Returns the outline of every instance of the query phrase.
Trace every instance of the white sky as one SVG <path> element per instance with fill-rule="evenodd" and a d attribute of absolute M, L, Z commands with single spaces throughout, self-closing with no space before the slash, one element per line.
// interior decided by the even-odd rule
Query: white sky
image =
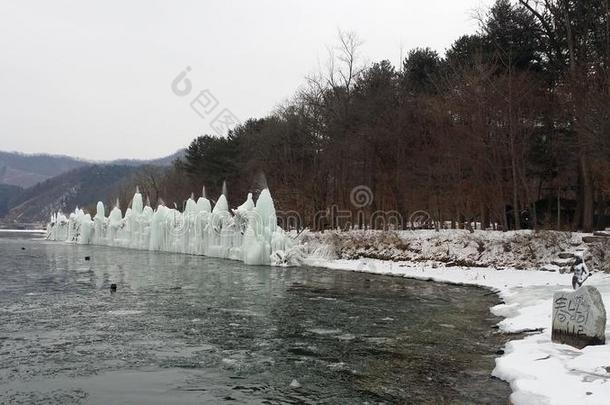
<path fill-rule="evenodd" d="M 364 42 L 361 51 L 365 61 L 372 62 L 387 59 L 397 66 L 402 46 L 405 55 L 410 48 L 428 46 L 442 53 L 459 35 L 476 32 L 475 11 L 491 4 L 493 0 L 357 0 L 278 0 L 158 1 L 144 0 L 64 1 L 0 0 L 0 150 L 73 155 L 91 159 L 148 158 L 164 156 L 188 145 L 193 138 L 204 133 L 214 134 L 209 125 L 215 115 L 199 117 L 189 104 L 203 89 L 209 89 L 219 102 L 215 112 L 227 107 L 240 119 L 264 116 L 289 97 L 304 83 L 304 76 L 317 70 L 327 57 L 326 47 L 336 42 L 337 30 L 355 31 Z M 188 96 L 179 97 L 170 90 L 173 79 L 189 65 L 192 90 Z"/>

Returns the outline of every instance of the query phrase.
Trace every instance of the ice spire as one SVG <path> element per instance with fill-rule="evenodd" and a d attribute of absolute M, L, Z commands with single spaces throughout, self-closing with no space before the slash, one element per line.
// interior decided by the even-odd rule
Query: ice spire
<path fill-rule="evenodd" d="M 142 195 L 139 191 L 139 189 L 136 185 L 136 191 L 132 200 L 132 210 L 137 214 L 141 214 L 143 209 L 143 200 Z"/>
<path fill-rule="evenodd" d="M 154 212 L 151 206 L 150 198 L 147 194 L 146 198 L 146 202 L 144 207 L 142 211 L 142 213 L 149 221 L 152 217 Z"/>
<path fill-rule="evenodd" d="M 99 201 L 97 204 L 96 209 L 96 214 L 94 218 L 95 218 L 103 220 L 105 217 L 105 208 L 103 202 Z"/>
<path fill-rule="evenodd" d="M 212 213 L 228 212 L 228 202 L 224 193 L 218 199 L 212 211 Z"/>
<path fill-rule="evenodd" d="M 245 213 L 249 211 L 255 207 L 255 206 L 252 193 L 248 193 L 246 201 L 235 209 L 234 212 Z"/>
<path fill-rule="evenodd" d="M 212 211 L 212 213 L 228 212 L 227 189 L 226 181 L 223 181 L 222 192 L 222 193 L 218 199 Z"/>
<path fill-rule="evenodd" d="M 122 213 L 119 207 L 119 200 L 118 197 L 116 203 L 114 207 L 111 211 L 109 215 L 109 222 L 111 226 L 119 226 L 120 223 L 122 219 Z"/>
<path fill-rule="evenodd" d="M 202 187 L 202 192 L 201 196 L 197 201 L 197 208 L 198 212 L 211 212 L 211 206 L 210 202 L 206 197 L 205 186 Z"/>
<path fill-rule="evenodd" d="M 191 195 L 189 199 L 185 202 L 184 212 L 190 214 L 192 214 L 196 213 L 197 209 L 197 205 L 194 199 L 194 193 L 191 193 Z"/>

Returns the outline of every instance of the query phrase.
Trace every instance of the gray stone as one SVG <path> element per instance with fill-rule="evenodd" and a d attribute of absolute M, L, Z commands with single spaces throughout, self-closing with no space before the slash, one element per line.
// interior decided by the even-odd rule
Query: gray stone
<path fill-rule="evenodd" d="M 588 235 L 590 236 L 583 236 L 582 239 L 583 242 L 588 244 L 595 243 L 600 243 L 605 241 L 609 239 L 608 238 L 604 236 L 592 236 Z"/>
<path fill-rule="evenodd" d="M 568 344 L 580 349 L 588 345 L 596 345 L 605 344 L 606 312 L 601 295 L 595 287 L 589 286 L 584 286 L 573 292 L 558 292 L 553 295 L 552 342 Z"/>
<path fill-rule="evenodd" d="M 559 272 L 561 269 L 561 267 L 551 264 L 545 264 L 539 269 L 542 271 L 555 272 Z"/>
<path fill-rule="evenodd" d="M 569 258 L 560 258 L 552 260 L 552 262 L 551 263 L 557 266 L 562 267 L 568 267 L 574 264 L 575 258 L 573 257 Z"/>
<path fill-rule="evenodd" d="M 559 258 L 562 259 L 573 259 L 575 255 L 575 253 L 571 252 L 560 252 L 558 255 Z"/>

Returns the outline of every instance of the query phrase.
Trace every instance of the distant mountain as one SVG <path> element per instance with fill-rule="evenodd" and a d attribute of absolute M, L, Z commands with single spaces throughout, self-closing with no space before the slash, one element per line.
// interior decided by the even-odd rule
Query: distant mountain
<path fill-rule="evenodd" d="M 14 185 L 26 188 L 31 186 L 39 182 L 76 168 L 91 164 L 85 161 L 65 156 L 39 155 L 30 155 L 13 152 L 0 152 L 0 184 Z"/>
<path fill-rule="evenodd" d="M 10 185 L 6 185 L 0 184 L 0 218 L 6 215 L 13 203 L 23 191 L 21 187 Z"/>
<path fill-rule="evenodd" d="M 47 222 L 51 214 L 60 210 L 67 213 L 72 211 L 76 206 L 85 207 L 92 205 L 99 201 L 107 201 L 123 185 L 128 183 L 139 169 L 137 166 L 105 164 L 103 165 L 90 165 L 72 170 L 50 179 L 44 181 L 32 187 L 22 191 L 11 203 L 11 207 L 3 220 L 8 223 Z"/>
<path fill-rule="evenodd" d="M 180 150 L 171 155 L 157 159 L 146 160 L 128 159 L 121 159 L 113 161 L 103 162 L 96 162 L 65 156 L 38 154 L 26 154 L 15 152 L 4 152 L 0 151 L 0 184 L 11 185 L 27 188 L 45 180 L 49 179 L 77 168 L 94 165 L 111 165 L 134 166 L 148 165 L 163 166 L 168 166 L 175 160 L 184 156 L 185 150 Z"/>
<path fill-rule="evenodd" d="M 118 159 L 108 163 L 118 165 L 137 166 L 145 165 L 156 166 L 169 166 L 176 160 L 184 157 L 186 150 L 182 149 L 170 155 L 160 158 L 148 160 L 126 159 Z"/>

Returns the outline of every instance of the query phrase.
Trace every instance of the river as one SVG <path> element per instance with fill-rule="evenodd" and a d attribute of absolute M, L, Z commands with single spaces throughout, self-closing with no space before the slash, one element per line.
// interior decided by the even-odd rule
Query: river
<path fill-rule="evenodd" d="M 0 232 L 0 403 L 206 403 L 255 404 L 303 403 L 346 404 L 408 403 L 441 404 L 507 404 L 510 389 L 507 384 L 490 376 L 496 353 L 507 340 L 492 327 L 500 320 L 488 311 L 498 298 L 479 288 L 313 268 L 281 268 L 245 265 L 239 262 L 195 256 L 50 242 L 30 234 Z M 117 285 L 116 293 L 109 290 L 112 283 Z"/>

